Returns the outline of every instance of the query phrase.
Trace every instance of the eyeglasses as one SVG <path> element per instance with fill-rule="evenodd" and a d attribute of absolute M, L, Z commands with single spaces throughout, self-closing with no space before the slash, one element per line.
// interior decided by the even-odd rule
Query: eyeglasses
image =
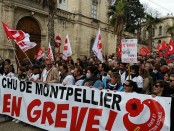
<path fill-rule="evenodd" d="M 174 81 L 174 80 L 171 80 L 170 78 L 170 82 Z"/>
<path fill-rule="evenodd" d="M 124 86 L 129 87 L 131 85 L 123 84 L 123 88 Z"/>
<path fill-rule="evenodd" d="M 155 85 L 153 86 L 157 88 L 160 87 L 160 85 L 156 85 L 158 84 Z"/>

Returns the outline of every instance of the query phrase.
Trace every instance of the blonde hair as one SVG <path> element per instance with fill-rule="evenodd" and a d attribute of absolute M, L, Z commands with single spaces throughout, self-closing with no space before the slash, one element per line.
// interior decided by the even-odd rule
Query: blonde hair
<path fill-rule="evenodd" d="M 8 69 L 8 72 L 11 72 L 12 70 L 11 66 L 10 65 L 6 65 L 3 67 Z"/>

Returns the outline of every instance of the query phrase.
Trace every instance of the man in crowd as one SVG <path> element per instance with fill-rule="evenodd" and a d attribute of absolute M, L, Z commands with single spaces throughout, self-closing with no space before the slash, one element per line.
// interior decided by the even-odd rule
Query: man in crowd
<path fill-rule="evenodd" d="M 52 60 L 47 58 L 45 61 L 45 65 L 47 66 L 43 69 L 41 76 L 41 81 L 45 83 L 45 84 L 50 83 L 55 83 L 59 81 L 59 77 L 57 72 L 57 68 L 53 66 L 53 64 Z"/>
<path fill-rule="evenodd" d="M 75 81 L 74 77 L 73 77 L 72 73 L 68 72 L 68 68 L 66 64 L 62 64 L 60 65 L 59 66 L 59 71 L 61 72 L 60 76 L 61 76 L 59 83 L 62 83 L 64 85 L 74 85 Z"/>
<path fill-rule="evenodd" d="M 106 64 L 102 63 L 100 63 L 98 67 L 98 71 L 99 71 L 98 76 L 102 82 L 103 78 L 107 76 L 106 68 Z"/>
<path fill-rule="evenodd" d="M 126 79 L 128 75 L 128 72 L 126 70 L 126 63 L 120 63 L 119 72 L 119 73 L 121 77 L 121 83 L 124 84 Z"/>
<path fill-rule="evenodd" d="M 75 79 L 75 85 L 80 86 L 85 78 L 84 74 L 83 76 L 83 71 L 81 67 L 76 67 L 74 70 L 74 74 L 73 72 Z"/>

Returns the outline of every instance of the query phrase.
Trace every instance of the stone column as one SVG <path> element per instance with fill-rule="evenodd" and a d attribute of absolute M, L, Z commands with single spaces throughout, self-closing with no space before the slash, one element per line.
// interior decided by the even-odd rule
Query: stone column
<path fill-rule="evenodd" d="M 1 38 L 0 41 L 0 54 L 3 59 L 7 59 L 7 58 L 11 60 L 11 61 L 14 65 L 16 68 L 16 64 L 14 51 L 11 45 L 11 42 L 8 40 L 3 28 L 1 28 L 0 32 L 3 34 L 0 37 Z M 5 3 L 4 1 L 4 3 L 0 2 L 0 20 L 7 24 L 9 26 L 15 29 L 13 25 L 14 25 L 14 8 L 15 10 L 14 6 L 9 3 Z"/>

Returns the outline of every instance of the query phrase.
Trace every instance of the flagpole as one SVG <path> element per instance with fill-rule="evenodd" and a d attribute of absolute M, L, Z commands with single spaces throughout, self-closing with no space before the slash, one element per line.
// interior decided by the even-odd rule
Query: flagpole
<path fill-rule="evenodd" d="M 23 52 L 26 56 L 32 66 L 33 66 L 33 65 L 28 56 L 25 52 Z"/>
<path fill-rule="evenodd" d="M 33 65 L 28 56 L 25 52 L 24 50 L 23 52 L 21 48 L 20 47 L 21 50 L 25 55 L 29 61 L 32 66 L 33 66 Z M 18 43 L 16 42 L 15 40 L 16 44 Z"/>
<path fill-rule="evenodd" d="M 21 66 L 19 60 L 16 53 L 13 45 L 11 41 L 11 40 L 8 39 L 8 41 L 9 41 L 14 52 L 18 63 L 21 68 Z"/>

